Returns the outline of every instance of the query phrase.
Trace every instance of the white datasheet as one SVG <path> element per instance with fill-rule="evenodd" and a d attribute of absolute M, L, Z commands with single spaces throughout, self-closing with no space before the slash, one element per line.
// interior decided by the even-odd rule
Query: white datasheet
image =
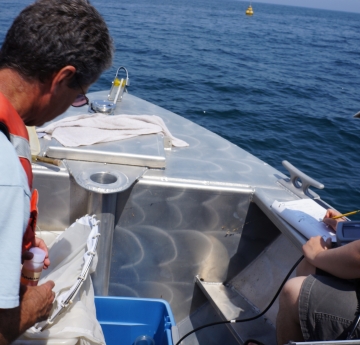
<path fill-rule="evenodd" d="M 281 202 L 275 200 L 272 205 L 272 210 L 276 213 L 293 227 L 307 238 L 318 236 L 323 236 L 325 240 L 331 236 L 332 241 L 336 241 L 336 236 L 332 229 L 322 222 L 322 220 L 326 213 L 326 209 L 321 206 L 311 199 L 300 199 L 300 200 Z"/>

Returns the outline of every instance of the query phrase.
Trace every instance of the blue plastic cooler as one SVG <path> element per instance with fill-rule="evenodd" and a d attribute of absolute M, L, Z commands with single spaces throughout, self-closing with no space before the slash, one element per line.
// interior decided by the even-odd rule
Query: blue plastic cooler
<path fill-rule="evenodd" d="M 107 345 L 133 345 L 136 338 L 142 335 L 147 335 L 154 339 L 156 345 L 173 345 L 171 331 L 171 327 L 176 325 L 174 319 L 170 306 L 165 300 L 157 299 L 130 298 L 122 297 L 106 297 L 96 296 L 95 301 L 97 318 L 102 328 Z"/>

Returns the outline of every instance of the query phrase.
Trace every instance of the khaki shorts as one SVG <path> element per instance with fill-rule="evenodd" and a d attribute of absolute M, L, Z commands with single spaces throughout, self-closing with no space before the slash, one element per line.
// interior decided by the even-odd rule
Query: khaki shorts
<path fill-rule="evenodd" d="M 300 324 L 305 341 L 336 340 L 349 326 L 354 319 L 358 303 L 355 291 L 355 285 L 353 281 L 340 279 L 333 276 L 311 275 L 305 279 L 301 288 L 299 303 L 299 310 Z M 355 332 L 356 339 L 360 339 L 360 325 Z"/>

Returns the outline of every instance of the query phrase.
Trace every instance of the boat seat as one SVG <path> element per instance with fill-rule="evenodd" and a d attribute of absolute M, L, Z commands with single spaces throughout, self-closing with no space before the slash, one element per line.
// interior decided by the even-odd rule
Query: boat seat
<path fill-rule="evenodd" d="M 200 279 L 197 275 L 194 280 L 196 284 L 204 294 L 220 316 L 224 321 L 239 318 L 240 314 L 242 319 L 255 316 L 258 312 L 254 306 L 249 303 L 249 301 L 231 288 L 225 285 L 221 282 L 205 282 Z M 246 323 L 231 324 L 230 330 L 234 337 L 241 343 L 246 339 L 253 338 L 257 335 L 257 339 L 265 342 L 270 345 L 275 345 L 275 329 L 270 322 L 267 321 L 266 317 L 261 317 L 251 322 L 253 327 L 249 327 Z M 262 333 L 260 337 L 257 330 L 262 329 Z"/>

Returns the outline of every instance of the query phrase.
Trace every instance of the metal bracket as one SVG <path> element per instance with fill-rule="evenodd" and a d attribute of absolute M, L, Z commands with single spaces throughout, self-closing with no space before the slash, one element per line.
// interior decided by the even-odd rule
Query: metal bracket
<path fill-rule="evenodd" d="M 309 187 L 314 187 L 319 189 L 323 189 L 324 185 L 310 177 L 292 165 L 287 161 L 285 160 L 281 162 L 285 168 L 289 171 L 290 175 L 290 179 L 279 179 L 278 182 L 289 190 L 293 193 L 302 198 L 307 197 L 313 199 L 320 199 L 319 195 L 309 190 Z"/>

